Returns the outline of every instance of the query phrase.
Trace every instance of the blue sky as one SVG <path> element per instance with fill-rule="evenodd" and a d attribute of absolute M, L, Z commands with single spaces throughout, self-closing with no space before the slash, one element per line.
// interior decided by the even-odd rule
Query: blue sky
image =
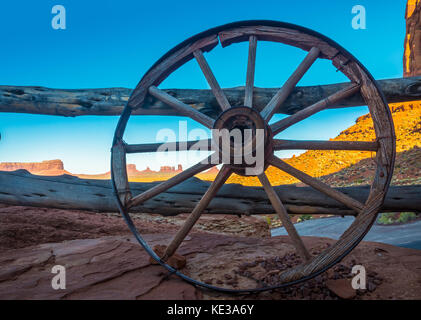
<path fill-rule="evenodd" d="M 0 5 L 0 34 L 2 45 L 0 52 L 0 85 L 36 85 L 57 88 L 135 87 L 144 73 L 160 56 L 177 44 L 192 35 L 212 27 L 233 21 L 253 19 L 268 19 L 295 23 L 315 30 L 332 38 L 356 56 L 377 79 L 398 77 L 402 75 L 403 44 L 405 28 L 404 16 L 406 0 L 287 1 L 283 0 L 265 1 L 218 1 L 129 1 L 125 0 L 91 1 L 28 1 L 2 1 Z M 118 117 L 82 117 L 73 118 L 0 113 L 0 161 L 37 161 L 61 158 L 67 170 L 76 173 L 101 173 L 109 170 L 109 152 L 113 134 Z M 263 87 L 279 87 L 305 55 L 303 51 L 278 44 L 259 43 L 257 56 L 256 85 Z M 281 137 L 295 139 L 328 139 L 354 123 L 356 118 L 367 112 L 365 107 L 323 112 L 284 132 Z M 245 43 L 224 48 L 217 48 L 206 56 L 221 86 L 226 87 L 244 85 L 247 51 Z M 178 132 L 178 121 L 185 118 L 148 116 L 131 118 L 125 138 L 128 143 L 156 142 L 156 133 L 162 128 L 171 128 Z M 191 61 L 163 83 L 161 87 L 208 88 L 195 62 Z M 339 82 L 347 80 L 324 60 L 316 63 L 299 84 L 308 85 Z M 359 4 L 365 6 L 367 15 L 367 30 L 355 30 L 351 27 L 352 7 Z M 66 30 L 54 30 L 51 26 L 51 8 L 58 3 L 66 8 Z M 160 163 L 151 155 L 129 156 L 129 162 L 136 163 L 139 169 L 149 166 L 154 169 L 169 163 Z M 188 129 L 202 127 L 189 120 Z M 178 159 L 183 165 L 189 165 L 194 160 Z"/>

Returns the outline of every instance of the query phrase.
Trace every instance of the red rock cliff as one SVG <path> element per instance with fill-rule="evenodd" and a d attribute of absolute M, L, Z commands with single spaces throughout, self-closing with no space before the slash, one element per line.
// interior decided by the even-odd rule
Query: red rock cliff
<path fill-rule="evenodd" d="M 6 162 L 0 163 L 0 171 L 12 171 L 20 169 L 25 169 L 32 173 L 53 171 L 55 172 L 64 171 L 63 161 L 59 160 L 48 160 L 40 162 L 31 162 L 27 163 L 21 162 Z"/>
<path fill-rule="evenodd" d="M 403 63 L 404 77 L 415 76 L 421 76 L 421 0 L 408 0 L 406 10 L 405 16 L 406 22 L 406 31 L 404 47 L 404 54 Z"/>

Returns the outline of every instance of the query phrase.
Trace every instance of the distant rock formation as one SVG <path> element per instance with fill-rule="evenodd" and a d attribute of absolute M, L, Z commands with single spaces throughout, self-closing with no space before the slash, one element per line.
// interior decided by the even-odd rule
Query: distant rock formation
<path fill-rule="evenodd" d="M 53 176 L 67 174 L 76 176 L 87 179 L 110 179 L 110 172 L 99 174 L 81 174 L 71 173 L 65 170 L 62 160 L 47 160 L 40 162 L 4 162 L 0 163 L 0 171 L 13 171 L 21 169 L 24 169 L 35 175 L 42 175 Z M 154 176 L 163 176 L 161 175 L 169 176 L 177 174 L 183 171 L 182 165 L 178 163 L 177 167 L 173 166 L 161 166 L 159 171 L 151 170 L 149 166 L 144 170 L 138 170 L 135 164 L 127 164 L 127 172 L 129 177 L 146 177 L 150 178 Z"/>
<path fill-rule="evenodd" d="M 406 21 L 406 31 L 404 47 L 404 54 L 403 63 L 404 77 L 417 76 L 421 75 L 421 0 L 408 0 L 407 5 L 405 17 Z"/>
<path fill-rule="evenodd" d="M 141 171 L 143 173 L 152 173 L 156 171 L 151 170 L 149 166 L 148 165 L 146 169 Z"/>
<path fill-rule="evenodd" d="M 181 164 L 178 164 L 177 168 L 177 170 L 175 166 L 161 166 L 159 171 L 155 171 L 150 169 L 148 166 L 145 170 L 141 170 L 141 171 L 137 169 L 135 164 L 127 164 L 127 172 L 129 177 L 132 176 L 136 176 L 148 174 L 160 174 L 165 173 L 163 174 L 172 173 L 178 173 L 183 171 L 183 168 Z"/>
<path fill-rule="evenodd" d="M 159 172 L 162 173 L 174 173 L 183 171 L 182 166 L 180 163 L 177 167 L 177 169 L 176 170 L 174 166 L 161 166 Z"/>
<path fill-rule="evenodd" d="M 208 170 L 204 172 L 207 174 L 215 174 L 213 175 L 217 176 L 215 175 L 219 173 L 219 169 L 215 166 L 211 168 Z"/>
<path fill-rule="evenodd" d="M 0 171 L 13 171 L 21 169 L 24 169 L 34 174 L 49 175 L 55 175 L 70 174 L 64 168 L 63 162 L 57 159 L 55 160 L 47 160 L 40 162 L 4 162 L 0 163 Z"/>

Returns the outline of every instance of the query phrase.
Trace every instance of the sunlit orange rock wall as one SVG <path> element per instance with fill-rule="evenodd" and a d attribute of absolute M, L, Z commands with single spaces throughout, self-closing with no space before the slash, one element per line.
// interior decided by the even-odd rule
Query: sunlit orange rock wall
<path fill-rule="evenodd" d="M 421 0 L 408 0 L 407 5 L 405 16 L 406 22 L 406 31 L 404 47 L 404 59 L 403 63 L 404 77 L 415 76 L 421 76 Z"/>

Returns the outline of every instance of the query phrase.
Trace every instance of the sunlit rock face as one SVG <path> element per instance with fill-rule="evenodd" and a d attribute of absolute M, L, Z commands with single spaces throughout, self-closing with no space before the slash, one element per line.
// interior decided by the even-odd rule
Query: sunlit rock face
<path fill-rule="evenodd" d="M 406 31 L 404 47 L 404 59 L 403 63 L 404 77 L 415 76 L 421 75 L 421 0 L 408 0 L 407 5 L 405 17 L 406 21 Z"/>
<path fill-rule="evenodd" d="M 68 173 L 64 169 L 63 162 L 60 160 L 47 160 L 40 162 L 4 162 L 0 163 L 0 171 L 13 171 L 17 170 L 22 169 L 26 170 L 34 174 L 49 175 L 59 175 Z"/>

